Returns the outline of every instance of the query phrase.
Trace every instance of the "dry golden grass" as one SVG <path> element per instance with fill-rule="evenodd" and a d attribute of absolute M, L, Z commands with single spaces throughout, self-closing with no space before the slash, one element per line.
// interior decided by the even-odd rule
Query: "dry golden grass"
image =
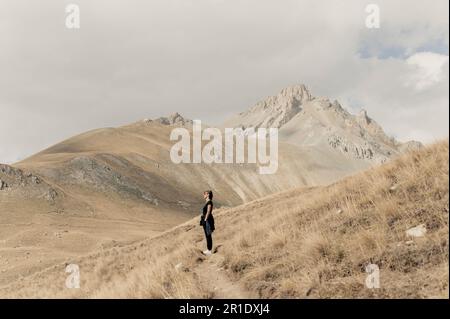
<path fill-rule="evenodd" d="M 237 209 L 223 217 L 227 219 L 237 218 L 241 221 L 220 238 L 230 238 L 222 251 L 225 257 L 224 265 L 233 271 L 235 279 L 244 282 L 248 288 L 257 290 L 260 297 L 296 298 L 309 296 L 318 297 L 374 297 L 385 298 L 408 297 L 448 297 L 448 142 L 441 142 L 424 150 L 412 153 L 386 165 L 346 179 L 328 187 L 286 193 L 267 199 L 262 207 L 254 209 L 248 208 L 242 212 Z M 381 274 L 381 289 L 366 289 L 365 284 L 365 266 L 370 263 L 378 264 Z M 411 239 L 406 237 L 405 230 L 424 223 L 429 231 L 424 238 Z M 245 214 L 252 222 L 247 222 L 245 217 L 240 219 L 237 215 Z"/>
<path fill-rule="evenodd" d="M 217 253 L 208 259 L 199 254 L 204 245 L 203 233 L 196 218 L 155 238 L 121 248 L 114 248 L 69 261 L 79 264 L 81 272 L 81 289 L 73 290 L 64 288 L 64 265 L 58 265 L 0 289 L 0 297 L 74 297 L 169 298 L 205 298 L 242 296 L 245 291 L 251 296 L 264 298 L 448 298 L 449 267 L 448 262 L 449 165 L 448 140 L 406 155 L 385 165 L 348 178 L 329 186 L 294 190 L 274 195 L 234 208 L 215 212 L 217 229 L 214 235 L 215 244 L 219 245 Z M 365 266 L 371 263 L 379 265 L 381 289 L 367 289 Z M 427 234 L 420 238 L 408 238 L 404 231 L 420 224 L 426 224 Z M 208 276 L 213 272 L 221 273 L 220 281 L 212 282 Z M 228 279 L 230 286 L 225 290 L 220 286 Z"/>

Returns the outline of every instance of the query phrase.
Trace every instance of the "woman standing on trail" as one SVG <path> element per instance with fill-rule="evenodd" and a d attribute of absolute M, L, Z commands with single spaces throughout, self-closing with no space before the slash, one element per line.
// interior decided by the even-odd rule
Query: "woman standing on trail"
<path fill-rule="evenodd" d="M 204 198 L 206 203 L 203 208 L 200 224 L 203 227 L 206 239 L 207 245 L 207 250 L 203 251 L 203 254 L 208 256 L 212 254 L 211 250 L 213 245 L 212 240 L 212 233 L 215 229 L 214 224 L 214 219 L 212 214 L 213 206 L 212 197 L 213 199 L 213 191 L 209 190 L 203 193 Z"/>

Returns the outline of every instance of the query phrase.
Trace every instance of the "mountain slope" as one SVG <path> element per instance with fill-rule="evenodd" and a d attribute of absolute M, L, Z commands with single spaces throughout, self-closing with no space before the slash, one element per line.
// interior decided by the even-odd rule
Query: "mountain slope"
<path fill-rule="evenodd" d="M 216 211 L 215 254 L 207 260 L 200 252 L 204 245 L 203 235 L 196 218 L 158 236 L 135 244 L 96 252 L 88 256 L 68 259 L 65 264 L 59 264 L 0 289 L 0 295 L 6 297 L 160 297 L 202 298 L 250 296 L 255 291 L 257 297 L 294 298 L 338 297 L 353 298 L 448 298 L 448 252 L 449 174 L 448 140 L 405 155 L 380 167 L 350 177 L 329 186 L 297 189 L 269 196 L 234 208 Z M 81 272 L 81 289 L 65 289 L 64 284 L 66 278 L 65 265 L 70 262 L 78 264 Z M 368 264 L 376 264 L 380 271 L 380 289 L 368 289 L 365 285 L 367 274 L 365 270 Z M 422 235 L 416 229 L 426 229 Z"/>
<path fill-rule="evenodd" d="M 328 98 L 314 97 L 308 90 L 305 85 L 297 85 L 283 89 L 278 95 L 270 97 L 258 103 L 247 111 L 238 114 L 225 122 L 224 127 L 275 127 L 280 129 L 280 140 L 302 147 L 319 149 L 326 152 L 332 157 L 339 153 L 343 154 L 347 157 L 349 162 L 367 162 L 373 164 L 383 163 L 390 158 L 400 154 L 406 149 L 416 149 L 421 147 L 420 143 L 412 141 L 405 143 L 398 142 L 386 135 L 381 126 L 368 116 L 366 111 L 362 110 L 359 115 L 352 115 L 340 105 L 338 101 L 331 102 Z"/>
<path fill-rule="evenodd" d="M 307 102 L 313 100 L 313 98 L 305 85 L 298 85 L 285 88 L 278 95 L 269 97 L 266 99 L 259 102 L 248 110 L 240 113 L 225 121 L 224 127 L 242 127 L 244 128 L 253 127 L 257 128 L 262 127 L 269 127 L 280 128 L 302 110 L 302 105 Z"/>
<path fill-rule="evenodd" d="M 120 245 L 160 233 L 197 215 L 201 207 L 202 193 L 205 189 L 215 189 L 217 206 L 234 206 L 266 195 L 302 185 L 314 185 L 328 183 L 361 168 L 349 166 L 345 157 L 328 158 L 319 165 L 314 161 L 320 154 L 280 144 L 281 160 L 277 174 L 271 175 L 259 175 L 256 164 L 195 164 L 173 164 L 169 157 L 172 143 L 169 138 L 173 125 L 180 125 L 179 117 L 174 117 L 175 121 L 161 124 L 159 120 L 138 122 L 123 127 L 99 129 L 76 136 L 49 148 L 21 162 L 0 171 L 1 188 L 0 197 L 2 212 L 0 216 L 0 254 L 6 258 L 0 259 L 0 284 L 4 284 L 70 257 L 113 245 Z M 29 176 L 30 182 L 21 182 L 22 175 Z M 9 176 L 16 170 L 19 177 Z M 30 180 L 43 181 L 39 185 Z"/>
<path fill-rule="evenodd" d="M 302 186 L 326 185 L 397 156 L 403 151 L 417 148 L 416 143 L 401 144 L 387 137 L 378 125 L 364 113 L 355 117 L 343 109 L 337 102 L 331 103 L 326 99 L 313 97 L 304 85 L 286 88 L 278 95 L 259 103 L 226 124 L 235 127 L 278 127 L 280 135 L 278 169 L 273 175 L 259 175 L 257 164 L 174 164 L 170 158 L 170 150 L 174 142 L 169 137 L 174 128 L 192 128 L 193 121 L 184 118 L 178 113 L 153 120 L 147 119 L 120 127 L 93 130 L 68 139 L 11 166 L 4 166 L 0 171 L 0 200 L 2 211 L 0 218 L 0 253 L 7 257 L 0 260 L 0 284 L 7 283 L 21 275 L 27 275 L 63 259 L 117 244 L 121 245 L 150 236 L 156 235 L 197 215 L 201 207 L 202 193 L 205 189 L 214 189 L 216 206 L 236 206 L 268 195 Z"/>

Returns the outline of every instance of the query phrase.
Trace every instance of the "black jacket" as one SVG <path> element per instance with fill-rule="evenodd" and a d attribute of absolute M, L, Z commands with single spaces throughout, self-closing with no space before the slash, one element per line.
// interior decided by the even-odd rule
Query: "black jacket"
<path fill-rule="evenodd" d="M 202 214 L 200 222 L 200 225 L 205 226 L 204 220 L 207 213 L 208 207 L 208 205 L 211 205 L 211 212 L 208 217 L 208 220 L 207 220 L 211 228 L 211 232 L 215 230 L 214 219 L 212 212 L 213 208 L 213 203 L 210 199 L 208 202 L 206 202 L 202 210 Z"/>

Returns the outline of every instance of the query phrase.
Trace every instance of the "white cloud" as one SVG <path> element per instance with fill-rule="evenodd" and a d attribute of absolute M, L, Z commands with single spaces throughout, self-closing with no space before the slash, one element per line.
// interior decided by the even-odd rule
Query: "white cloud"
<path fill-rule="evenodd" d="M 445 79 L 446 72 L 448 68 L 449 56 L 447 55 L 438 54 L 431 52 L 420 52 L 414 54 L 407 59 L 407 63 L 415 68 L 416 74 L 412 78 L 406 85 L 411 85 L 415 86 L 418 90 L 422 90 L 427 88 Z"/>

